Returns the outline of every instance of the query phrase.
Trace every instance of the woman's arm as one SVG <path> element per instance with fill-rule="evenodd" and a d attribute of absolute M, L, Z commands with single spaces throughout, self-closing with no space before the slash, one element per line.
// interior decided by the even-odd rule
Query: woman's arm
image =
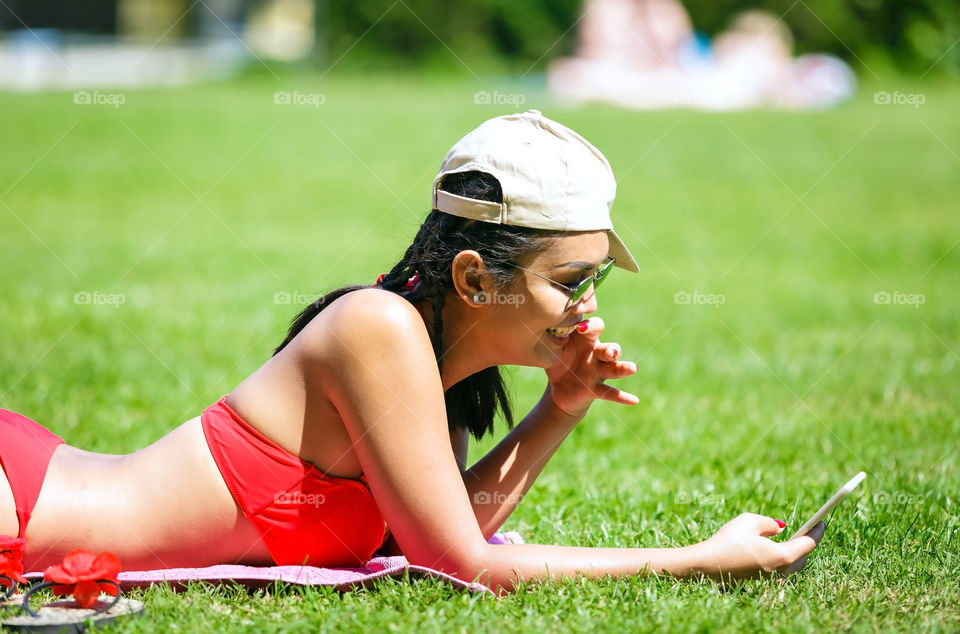
<path fill-rule="evenodd" d="M 628 377 L 637 371 L 636 364 L 620 361 L 620 346 L 615 343 L 600 343 L 599 338 L 604 329 L 604 321 L 597 316 L 587 320 L 587 330 L 576 332 L 557 363 L 547 370 L 548 385 L 536 408 L 493 449 L 463 475 L 479 525 L 486 540 L 498 530 L 520 502 L 546 464 L 569 434 L 583 418 L 592 401 L 599 397 L 623 404 L 636 404 L 638 397 L 605 384 L 603 380 Z M 567 407 L 558 406 L 558 397 Z"/>
<path fill-rule="evenodd" d="M 431 345 L 418 314 L 403 299 L 361 291 L 353 293 L 305 330 L 309 337 L 323 338 L 326 345 L 306 346 L 319 352 L 306 360 L 307 390 L 325 390 L 341 415 L 374 496 L 401 550 L 411 563 L 446 571 L 466 580 L 478 579 L 503 592 L 513 589 L 515 580 L 574 576 L 633 575 L 651 571 L 685 576 L 699 572 L 712 575 L 753 576 L 790 564 L 814 548 L 815 540 L 805 537 L 781 545 L 766 538 L 780 530 L 772 519 L 749 515 L 738 517 L 701 545 L 674 549 L 618 549 L 536 545 L 491 545 L 485 542 L 450 445 L 442 388 Z M 399 338 L 396 333 L 411 333 Z"/>
<path fill-rule="evenodd" d="M 826 527 L 822 521 L 807 535 L 788 542 L 778 543 L 768 539 L 784 530 L 770 517 L 745 513 L 725 524 L 714 536 L 703 542 L 678 548 L 608 548 L 521 544 L 485 545 L 479 560 L 460 578 L 472 578 L 470 574 L 476 567 L 485 568 L 477 579 L 501 595 L 514 590 L 517 581 L 534 581 L 582 576 L 592 578 L 667 574 L 679 578 L 704 576 L 722 582 L 769 576 L 806 557 L 818 544 Z"/>
<path fill-rule="evenodd" d="M 465 427 L 450 433 L 451 446 L 477 520 L 485 539 L 489 539 L 503 524 L 518 505 L 546 464 L 569 433 L 580 420 L 560 411 L 549 397 L 549 388 L 532 411 L 495 447 L 469 469 L 466 468 L 470 433 Z M 385 551 L 389 554 L 403 554 L 391 534 Z"/>
<path fill-rule="evenodd" d="M 485 539 L 489 539 L 502 525 L 523 498 L 546 464 L 581 419 L 562 412 L 554 403 L 548 387 L 534 409 L 499 443 L 465 472 L 463 478 L 478 523 Z"/>

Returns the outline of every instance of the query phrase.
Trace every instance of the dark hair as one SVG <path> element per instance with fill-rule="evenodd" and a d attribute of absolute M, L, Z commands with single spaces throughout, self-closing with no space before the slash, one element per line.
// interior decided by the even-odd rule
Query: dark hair
<path fill-rule="evenodd" d="M 402 259 L 383 278 L 377 287 L 396 293 L 412 303 L 430 299 L 434 314 L 431 337 L 438 368 L 441 372 L 444 353 L 442 312 L 447 292 L 453 288 L 451 274 L 453 257 L 462 250 L 474 250 L 479 253 L 498 290 L 507 291 L 516 282 L 518 270 L 510 265 L 532 253 L 549 247 L 549 241 L 566 233 L 562 231 L 524 228 L 467 219 L 434 210 L 429 213 Z M 446 412 L 450 431 L 466 428 L 478 439 L 492 430 L 498 405 L 511 429 L 515 425 L 499 367 L 494 366 L 480 371 L 451 386 L 445 393 Z M 502 202 L 503 197 L 499 182 L 491 175 L 481 172 L 465 172 L 448 175 L 441 184 L 441 189 L 460 196 L 494 202 Z M 273 353 L 279 352 L 321 311 L 342 295 L 370 285 L 348 285 L 330 292 L 310 304 L 294 318 L 285 339 Z M 419 283 L 415 289 L 403 289 L 407 282 L 415 273 L 419 274 Z"/>

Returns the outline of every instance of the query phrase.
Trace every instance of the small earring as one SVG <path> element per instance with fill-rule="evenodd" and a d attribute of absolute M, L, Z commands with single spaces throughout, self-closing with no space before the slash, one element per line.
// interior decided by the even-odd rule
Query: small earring
<path fill-rule="evenodd" d="M 476 304 L 487 304 L 487 295 L 482 291 L 473 295 L 473 302 Z"/>

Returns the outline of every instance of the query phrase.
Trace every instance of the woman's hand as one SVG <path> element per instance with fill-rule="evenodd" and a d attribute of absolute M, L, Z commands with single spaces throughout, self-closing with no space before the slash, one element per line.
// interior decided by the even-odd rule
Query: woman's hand
<path fill-rule="evenodd" d="M 597 316 L 580 322 L 587 325 L 585 330 L 575 329 L 556 363 L 546 369 L 551 395 L 556 406 L 565 413 L 578 418 L 583 417 L 594 399 L 599 398 L 622 404 L 633 405 L 640 401 L 637 396 L 605 384 L 604 380 L 623 378 L 637 372 L 637 364 L 618 360 L 621 353 L 619 344 L 613 343 L 600 343 L 599 337 L 604 328 L 604 321 Z"/>
<path fill-rule="evenodd" d="M 744 513 L 725 524 L 710 538 L 692 547 L 698 551 L 698 558 L 701 562 L 697 567 L 698 571 L 716 580 L 727 581 L 770 576 L 778 571 L 789 574 L 797 571 L 805 565 L 807 557 L 817 546 L 825 530 L 824 521 L 817 524 L 808 534 L 786 542 L 774 542 L 768 538 L 785 530 L 776 520 L 760 515 Z"/>

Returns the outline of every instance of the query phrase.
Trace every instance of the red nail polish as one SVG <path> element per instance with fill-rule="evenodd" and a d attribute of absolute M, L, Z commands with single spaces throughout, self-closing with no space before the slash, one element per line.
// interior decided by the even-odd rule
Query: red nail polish
<path fill-rule="evenodd" d="M 586 331 L 587 330 L 589 326 L 588 321 L 581 321 L 577 326 L 577 330 L 582 333 Z"/>
<path fill-rule="evenodd" d="M 775 520 L 778 525 L 779 528 L 783 528 L 786 526 L 786 522 L 782 520 L 778 519 Z"/>

